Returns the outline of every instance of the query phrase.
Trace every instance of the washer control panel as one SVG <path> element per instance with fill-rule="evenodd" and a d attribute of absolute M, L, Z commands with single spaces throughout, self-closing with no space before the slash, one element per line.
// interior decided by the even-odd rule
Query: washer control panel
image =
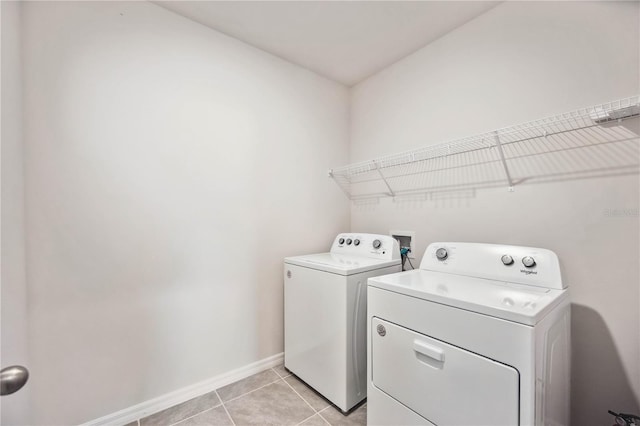
<path fill-rule="evenodd" d="M 356 233 L 345 233 L 337 236 L 331 248 L 331 253 L 342 254 L 349 254 L 386 260 L 391 260 L 400 259 L 400 252 L 398 242 L 392 237 L 387 235 Z"/>
<path fill-rule="evenodd" d="M 420 265 L 420 269 L 445 272 L 468 276 L 556 289 L 563 289 L 568 287 L 562 283 L 558 258 L 554 252 L 546 249 L 516 246 L 473 243 L 446 243 L 432 243 L 427 249 Z"/>

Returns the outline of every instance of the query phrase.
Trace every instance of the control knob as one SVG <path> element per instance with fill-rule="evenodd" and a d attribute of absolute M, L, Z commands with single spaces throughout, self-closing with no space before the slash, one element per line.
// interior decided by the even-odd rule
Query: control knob
<path fill-rule="evenodd" d="M 447 250 L 444 248 L 439 248 L 436 252 L 436 256 L 438 260 L 444 261 L 448 256 Z"/>
<path fill-rule="evenodd" d="M 509 266 L 507 265 L 511 265 L 515 262 L 514 261 L 511 255 L 506 254 L 504 255 L 503 255 L 501 259 L 503 264 Z"/>
<path fill-rule="evenodd" d="M 351 245 L 352 241 L 350 238 L 346 240 L 346 244 L 349 245 Z"/>
<path fill-rule="evenodd" d="M 340 238 L 339 240 L 339 244 L 344 244 L 345 240 L 344 238 Z"/>
<path fill-rule="evenodd" d="M 360 244 L 360 240 L 359 239 L 355 239 L 353 243 L 354 243 L 355 246 L 358 246 Z"/>
<path fill-rule="evenodd" d="M 374 240 L 372 244 L 374 249 L 378 249 L 382 246 L 382 242 L 380 240 L 376 239 L 377 240 Z"/>
<path fill-rule="evenodd" d="M 525 267 L 530 268 L 535 266 L 536 264 L 536 263 L 533 257 L 529 256 L 526 256 L 522 258 L 522 262 Z"/>

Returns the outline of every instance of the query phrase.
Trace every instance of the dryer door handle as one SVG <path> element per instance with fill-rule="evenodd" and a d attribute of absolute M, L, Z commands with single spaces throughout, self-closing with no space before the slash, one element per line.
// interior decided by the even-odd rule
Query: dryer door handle
<path fill-rule="evenodd" d="M 436 347 L 416 339 L 413 343 L 413 347 L 414 351 L 418 353 L 433 359 L 439 362 L 444 362 L 445 355 L 443 349 Z"/>

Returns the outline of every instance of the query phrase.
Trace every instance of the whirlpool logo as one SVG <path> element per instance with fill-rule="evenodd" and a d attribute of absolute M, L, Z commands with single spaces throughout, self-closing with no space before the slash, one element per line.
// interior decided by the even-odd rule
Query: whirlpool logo
<path fill-rule="evenodd" d="M 538 273 L 539 272 L 535 271 L 522 269 L 519 271 L 527 275 L 535 274 L 534 275 Z"/>

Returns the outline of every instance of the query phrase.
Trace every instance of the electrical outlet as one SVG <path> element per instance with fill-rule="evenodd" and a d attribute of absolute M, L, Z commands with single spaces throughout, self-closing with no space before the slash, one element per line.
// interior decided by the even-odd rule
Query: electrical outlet
<path fill-rule="evenodd" d="M 397 240 L 401 248 L 404 247 L 408 247 L 410 250 L 408 254 L 408 258 L 415 259 L 415 251 L 413 246 L 415 238 L 415 231 L 391 230 L 390 235 Z"/>

